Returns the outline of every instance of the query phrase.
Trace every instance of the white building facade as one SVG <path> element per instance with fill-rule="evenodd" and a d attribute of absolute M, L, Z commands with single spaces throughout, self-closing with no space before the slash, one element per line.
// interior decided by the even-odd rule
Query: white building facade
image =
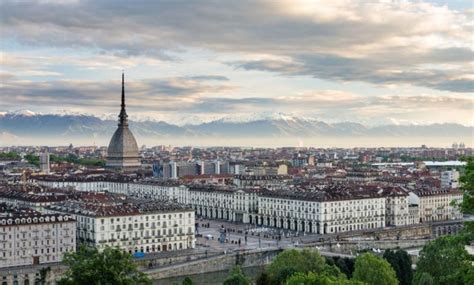
<path fill-rule="evenodd" d="M 34 214 L 30 215 L 23 215 L 19 217 L 0 217 L 0 268 L 16 266 L 21 266 L 42 264 L 62 261 L 64 253 L 68 252 L 72 252 L 76 250 L 76 221 L 68 215 L 62 214 L 51 214 L 39 215 Z"/>
<path fill-rule="evenodd" d="M 195 247 L 195 220 L 194 211 L 189 209 L 182 209 L 169 211 L 131 212 L 128 214 L 120 214 L 120 212 L 112 209 L 98 213 L 84 209 L 80 209 L 81 205 L 63 204 L 58 204 L 50 207 L 49 210 L 56 212 L 67 213 L 74 217 L 77 221 L 77 238 L 79 243 L 90 245 L 102 249 L 108 246 L 114 247 L 118 247 L 130 253 L 141 252 L 145 253 L 177 250 L 190 249 Z"/>

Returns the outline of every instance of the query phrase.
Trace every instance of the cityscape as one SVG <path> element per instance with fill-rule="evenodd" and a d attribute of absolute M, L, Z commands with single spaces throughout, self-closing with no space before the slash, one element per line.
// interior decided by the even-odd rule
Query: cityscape
<path fill-rule="evenodd" d="M 2 44 L 0 67 L 0 285 L 108 284 L 311 285 L 315 284 L 420 285 L 474 284 L 474 108 L 472 72 L 472 7 L 462 1 L 228 1 L 5 1 L 0 3 Z"/>

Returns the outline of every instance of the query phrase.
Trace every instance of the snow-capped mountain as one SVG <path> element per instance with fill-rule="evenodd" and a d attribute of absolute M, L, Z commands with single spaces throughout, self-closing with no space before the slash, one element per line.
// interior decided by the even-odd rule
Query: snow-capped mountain
<path fill-rule="evenodd" d="M 268 138 L 297 137 L 301 138 L 308 137 L 362 137 L 366 136 L 375 137 L 381 136 L 386 137 L 403 137 L 418 136 L 441 137 L 472 137 L 474 128 L 456 124 L 406 125 L 395 125 L 391 124 L 376 126 L 367 126 L 359 123 L 349 122 L 329 123 L 310 118 L 301 118 L 284 114 L 270 115 L 264 114 L 250 118 L 239 120 L 232 120 L 228 118 L 224 118 L 208 122 L 182 125 L 171 124 L 163 121 L 130 121 L 130 126 L 137 137 L 150 139 L 171 138 L 182 138 L 189 139 L 201 137 L 212 138 Z M 0 133 L 5 133 L 15 137 L 23 138 L 41 138 L 48 137 L 61 138 L 65 140 L 76 139 L 101 139 L 108 140 L 116 129 L 117 120 L 99 118 L 91 115 L 67 114 L 36 114 L 32 112 L 23 113 L 16 112 L 12 113 L 3 113 L 0 117 Z"/>

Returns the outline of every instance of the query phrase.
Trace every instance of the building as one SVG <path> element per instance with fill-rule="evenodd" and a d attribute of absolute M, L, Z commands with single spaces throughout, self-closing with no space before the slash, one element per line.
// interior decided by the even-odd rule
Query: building
<path fill-rule="evenodd" d="M 47 150 L 44 152 L 39 154 L 39 161 L 40 171 L 44 174 L 49 174 L 50 170 L 50 155 Z"/>
<path fill-rule="evenodd" d="M 28 208 L 20 208 L 4 204 L 0 204 L 0 268 L 16 266 L 35 265 L 62 261 L 63 256 L 65 252 L 75 251 L 76 247 L 76 221 L 66 214 L 43 214 Z"/>
<path fill-rule="evenodd" d="M 307 193 L 301 192 L 275 191 L 269 191 L 261 194 L 258 201 L 258 215 L 250 218 L 251 223 L 266 226 L 318 234 L 328 234 L 342 232 L 380 228 L 385 227 L 385 198 L 379 194 L 364 190 L 358 190 L 354 192 L 347 189 L 335 187 L 331 187 L 322 191 L 318 191 Z"/>
<path fill-rule="evenodd" d="M 409 205 L 418 205 L 419 219 L 419 223 L 448 220 L 462 219 L 462 214 L 458 206 L 452 204 L 453 201 L 456 204 L 461 203 L 463 197 L 462 192 L 454 189 L 417 189 L 409 193 Z"/>
<path fill-rule="evenodd" d="M 298 184 L 290 183 L 292 177 L 251 177 L 243 175 L 234 177 L 234 185 L 213 185 L 198 183 L 184 185 L 175 180 L 143 180 L 138 182 L 124 181 L 112 181 L 94 176 L 82 181 L 70 177 L 61 181 L 38 181 L 38 183 L 54 187 L 73 187 L 79 191 L 96 192 L 106 191 L 151 200 L 167 200 L 186 205 L 194 209 L 197 216 L 213 219 L 221 219 L 229 221 L 312 233 L 327 234 L 359 230 L 369 230 L 389 226 L 402 226 L 424 222 L 458 219 L 462 218 L 458 210 L 450 204 L 452 200 L 459 202 L 462 198 L 461 192 L 454 190 L 432 190 L 412 189 L 397 185 L 373 185 L 338 183 L 325 184 L 321 183 L 314 184 L 306 182 Z M 202 179 L 214 179 L 210 176 Z"/>
<path fill-rule="evenodd" d="M 458 171 L 454 170 L 450 170 L 448 171 L 443 171 L 441 174 L 441 187 L 444 188 L 458 188 L 459 186 L 459 181 L 460 175 Z"/>
<path fill-rule="evenodd" d="M 291 176 L 287 175 L 235 175 L 233 182 L 237 187 L 241 187 L 243 188 L 247 187 L 264 186 L 270 187 L 271 186 L 281 186 L 285 185 L 293 180 Z"/>
<path fill-rule="evenodd" d="M 87 193 L 88 195 L 81 200 L 77 201 L 72 200 L 52 205 L 47 209 L 52 212 L 69 214 L 77 220 L 77 238 L 79 243 L 85 244 L 96 247 L 100 250 L 108 246 L 120 248 L 130 253 L 141 252 L 145 253 L 189 249 L 195 247 L 195 219 L 193 210 L 168 200 L 132 199 L 122 195 L 115 195 L 104 193 Z"/>
<path fill-rule="evenodd" d="M 118 127 L 112 137 L 108 147 L 106 165 L 109 168 L 130 171 L 140 168 L 141 164 L 137 143 L 128 125 L 128 116 L 126 112 L 125 105 L 124 75 L 122 72 L 122 93 L 121 110 L 119 116 L 119 122 Z"/>
<path fill-rule="evenodd" d="M 415 219 L 410 219 L 410 214 L 412 215 L 415 213 L 410 213 L 408 198 L 409 196 L 408 191 L 400 187 L 386 187 L 382 189 L 382 193 L 386 198 L 386 226 L 403 226 L 411 224 L 418 223 Z"/>
<path fill-rule="evenodd" d="M 42 211 L 46 207 L 55 203 L 61 202 L 67 200 L 69 197 L 66 192 L 62 191 L 52 191 L 52 189 L 45 189 L 45 187 L 30 185 L 26 184 L 22 185 L 16 185 L 0 184 L 0 203 L 5 203 L 17 207 L 25 208 L 29 208 L 33 209 L 37 211 Z"/>

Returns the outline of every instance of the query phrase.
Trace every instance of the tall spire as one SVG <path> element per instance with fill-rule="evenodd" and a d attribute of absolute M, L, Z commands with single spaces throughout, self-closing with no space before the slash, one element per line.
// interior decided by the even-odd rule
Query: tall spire
<path fill-rule="evenodd" d="M 122 72 L 122 96 L 121 107 L 123 111 L 125 108 L 125 96 L 124 81 L 124 72 Z"/>
<path fill-rule="evenodd" d="M 125 109 L 125 97 L 124 78 L 124 72 L 122 72 L 122 86 L 121 105 L 121 110 L 119 116 L 119 126 L 128 126 L 128 122 L 127 118 L 128 116 Z"/>

